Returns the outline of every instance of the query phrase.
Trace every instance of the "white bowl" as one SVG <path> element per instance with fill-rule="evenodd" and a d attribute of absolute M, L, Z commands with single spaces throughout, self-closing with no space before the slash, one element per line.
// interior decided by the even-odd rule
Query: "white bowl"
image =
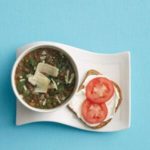
<path fill-rule="evenodd" d="M 26 107 L 31 110 L 38 112 L 49 112 L 54 111 L 61 108 L 62 107 L 66 106 L 76 91 L 77 89 L 79 77 L 77 66 L 75 62 L 71 56 L 66 52 L 68 51 L 57 46 L 55 46 L 52 44 L 48 43 L 44 43 L 40 44 L 41 43 L 37 44 L 33 46 L 32 45 L 29 47 L 23 52 L 21 54 L 16 60 L 12 70 L 11 79 L 12 87 L 15 94 L 18 100 Z M 16 69 L 19 63 L 26 54 L 30 52 L 39 48 L 41 47 L 51 47 L 55 48 L 59 51 L 63 52 L 67 57 L 70 61 L 75 71 L 76 81 L 75 85 L 74 90 L 69 98 L 62 104 L 54 108 L 48 109 L 41 109 L 33 107 L 26 103 L 23 99 L 19 94 L 16 87 L 15 80 L 15 75 Z"/>

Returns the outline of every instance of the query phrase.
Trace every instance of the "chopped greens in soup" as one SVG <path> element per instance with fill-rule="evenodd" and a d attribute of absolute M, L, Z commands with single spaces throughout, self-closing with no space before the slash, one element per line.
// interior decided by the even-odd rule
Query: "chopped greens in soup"
<path fill-rule="evenodd" d="M 59 51 L 55 48 L 45 47 L 41 48 L 39 48 L 30 52 L 22 58 L 22 59 L 19 63 L 16 70 L 15 79 L 17 89 L 20 95 L 24 100 L 27 103 L 31 106 L 36 108 L 45 109 L 55 108 L 65 102 L 71 95 L 74 90 L 75 86 L 75 72 L 73 67 L 68 57 L 64 53 Z"/>

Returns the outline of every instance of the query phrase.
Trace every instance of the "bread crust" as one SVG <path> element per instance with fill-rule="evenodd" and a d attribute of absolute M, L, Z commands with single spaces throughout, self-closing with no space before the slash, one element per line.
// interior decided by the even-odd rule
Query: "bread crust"
<path fill-rule="evenodd" d="M 101 123 L 95 126 L 90 126 L 85 123 L 82 119 L 78 117 L 75 111 L 68 105 L 67 104 L 68 109 L 75 114 L 76 117 L 85 125 L 90 128 L 94 129 L 98 129 L 103 127 L 107 125 L 112 119 L 112 118 L 108 120 L 101 122 L 99 122 Z M 78 92 L 84 88 L 84 85 L 83 85 L 88 76 L 93 75 L 103 75 L 101 73 L 95 70 L 92 69 L 88 71 L 87 72 L 78 89 Z M 118 91 L 119 95 L 120 98 L 115 110 L 116 113 L 122 101 L 122 93 L 120 88 L 118 84 L 113 81 L 112 81 L 114 85 Z"/>

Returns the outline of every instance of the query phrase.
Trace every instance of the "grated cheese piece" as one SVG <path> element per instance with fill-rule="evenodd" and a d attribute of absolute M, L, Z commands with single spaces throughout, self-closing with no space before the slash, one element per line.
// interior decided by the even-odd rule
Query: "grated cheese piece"
<path fill-rule="evenodd" d="M 42 72 L 40 73 L 45 73 L 52 76 L 57 77 L 59 72 L 59 69 L 58 68 L 48 64 L 44 63 L 39 63 L 37 67 L 37 71 Z"/>

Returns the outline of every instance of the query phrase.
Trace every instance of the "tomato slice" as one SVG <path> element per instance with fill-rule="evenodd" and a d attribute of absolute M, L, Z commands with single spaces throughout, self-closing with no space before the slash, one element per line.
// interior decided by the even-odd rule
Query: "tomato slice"
<path fill-rule="evenodd" d="M 81 112 L 83 117 L 88 123 L 93 124 L 103 122 L 106 117 L 108 113 L 107 107 L 105 103 L 100 104 L 92 103 L 91 101 L 87 100 L 85 100 L 82 105 L 82 109 Z"/>
<path fill-rule="evenodd" d="M 114 92 L 114 87 L 112 81 L 109 80 L 109 79 L 102 77 L 97 77 L 90 81 L 86 87 L 86 95 L 87 99 L 88 99 L 93 102 L 96 103 L 103 103 L 107 101 L 113 96 Z"/>

